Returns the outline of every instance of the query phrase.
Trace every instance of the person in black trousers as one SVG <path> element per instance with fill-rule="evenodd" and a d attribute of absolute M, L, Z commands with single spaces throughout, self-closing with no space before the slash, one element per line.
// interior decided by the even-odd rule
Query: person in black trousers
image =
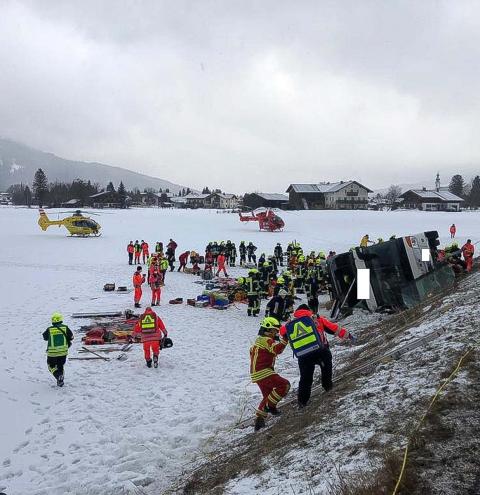
<path fill-rule="evenodd" d="M 307 304 L 301 304 L 294 313 L 294 318 L 283 326 L 280 330 L 280 337 L 289 341 L 295 356 L 298 360 L 300 379 L 298 390 L 298 405 L 300 409 L 306 406 L 310 398 L 315 366 L 320 366 L 322 377 L 322 385 L 326 392 L 332 388 L 332 356 L 327 338 L 326 333 L 333 335 L 343 340 L 348 339 L 355 342 L 355 337 L 345 329 L 323 317 L 315 317 Z"/>

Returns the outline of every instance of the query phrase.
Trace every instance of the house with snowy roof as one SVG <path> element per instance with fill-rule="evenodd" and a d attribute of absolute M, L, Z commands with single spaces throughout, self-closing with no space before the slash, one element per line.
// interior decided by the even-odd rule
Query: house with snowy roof
<path fill-rule="evenodd" d="M 421 189 L 411 189 L 404 192 L 399 198 L 403 199 L 402 207 L 409 209 L 416 209 L 426 211 L 459 211 L 464 201 L 462 198 L 452 193 L 440 185 L 440 178 L 438 173 L 437 175 L 434 190 L 429 190 L 424 187 Z"/>
<path fill-rule="evenodd" d="M 367 209 L 368 201 L 368 193 L 373 191 L 356 181 L 340 181 L 338 182 L 324 182 L 313 184 L 290 184 L 286 192 L 289 194 L 289 203 L 291 208 L 296 209 Z"/>

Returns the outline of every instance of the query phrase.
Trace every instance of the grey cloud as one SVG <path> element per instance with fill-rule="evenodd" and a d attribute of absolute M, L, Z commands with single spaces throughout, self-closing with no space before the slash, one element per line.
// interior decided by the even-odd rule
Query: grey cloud
<path fill-rule="evenodd" d="M 241 2 L 33 1 L 3 3 L 0 21 L 0 58 L 3 76 L 0 81 L 0 134 L 73 158 L 102 161 L 200 187 L 207 183 L 234 191 L 259 189 L 281 191 L 289 182 L 355 177 L 374 187 L 396 181 L 430 178 L 438 169 L 448 174 L 456 172 L 450 166 L 473 172 L 480 156 L 480 146 L 475 135 L 480 115 L 477 93 L 479 83 L 480 5 L 469 2 L 330 2 L 245 1 Z"/>

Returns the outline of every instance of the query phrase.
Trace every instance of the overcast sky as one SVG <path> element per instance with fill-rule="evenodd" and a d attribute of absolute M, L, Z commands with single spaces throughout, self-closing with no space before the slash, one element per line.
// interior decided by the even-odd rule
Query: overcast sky
<path fill-rule="evenodd" d="M 117 165 L 193 187 L 217 186 L 228 192 L 259 191 L 282 192 L 291 183 L 355 178 L 370 187 L 427 180 L 432 183 L 438 169 L 446 183 L 453 173 L 480 174 L 480 1 L 323 1 L 239 0 L 197 1 L 47 0 L 18 1 L 0 0 L 0 135 L 64 157 Z"/>

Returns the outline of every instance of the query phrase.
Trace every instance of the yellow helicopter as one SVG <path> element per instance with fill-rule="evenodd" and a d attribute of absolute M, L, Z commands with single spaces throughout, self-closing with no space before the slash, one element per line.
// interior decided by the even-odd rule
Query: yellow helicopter
<path fill-rule="evenodd" d="M 73 215 L 64 218 L 59 220 L 50 220 L 44 210 L 40 207 L 39 212 L 40 216 L 38 222 L 39 225 L 43 231 L 46 231 L 48 227 L 54 225 L 63 226 L 67 229 L 71 236 L 87 237 L 91 236 L 98 237 L 100 233 L 101 226 L 95 221 L 88 217 L 83 215 L 81 210 L 76 210 Z M 62 213 L 70 213 L 68 212 L 59 212 Z"/>

